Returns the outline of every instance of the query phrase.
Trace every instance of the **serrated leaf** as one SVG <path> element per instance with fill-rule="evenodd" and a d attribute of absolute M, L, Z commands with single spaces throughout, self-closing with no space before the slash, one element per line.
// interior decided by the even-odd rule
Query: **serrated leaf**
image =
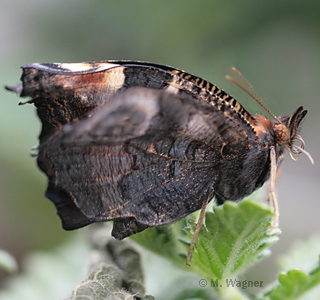
<path fill-rule="evenodd" d="M 304 294 L 308 292 L 314 287 L 320 284 L 320 263 L 319 266 L 308 274 L 301 270 L 292 270 L 285 273 L 281 273 L 279 276 L 279 282 L 280 284 L 264 295 L 267 297 L 264 299 L 277 300 L 292 300 L 297 299 Z"/>
<path fill-rule="evenodd" d="M 272 218 L 272 212 L 270 208 L 252 201 L 246 200 L 238 204 L 228 201 L 221 207 L 216 207 L 213 213 L 207 212 L 205 226 L 201 230 L 191 262 L 193 269 L 198 272 L 211 278 L 216 278 L 221 279 L 233 277 L 246 267 L 267 254 L 264 250 L 267 246 L 275 241 L 275 237 L 276 231 L 272 233 L 268 232 Z"/>
<path fill-rule="evenodd" d="M 268 232 L 273 215 L 272 211 L 269 207 L 249 200 L 245 200 L 239 203 L 227 201 L 223 206 L 213 208 L 215 213 L 206 212 L 205 225 L 201 230 L 192 255 L 191 263 L 191 267 L 186 267 L 185 262 L 186 256 L 195 227 L 195 223 L 192 217 L 177 222 L 170 226 L 164 226 L 157 228 L 151 228 L 133 237 L 135 241 L 149 249 L 163 256 L 167 257 L 179 265 L 203 276 L 212 279 L 216 278 L 221 279 L 233 277 L 245 268 L 263 256 L 267 255 L 266 247 L 277 240 L 276 235 L 279 231 Z"/>

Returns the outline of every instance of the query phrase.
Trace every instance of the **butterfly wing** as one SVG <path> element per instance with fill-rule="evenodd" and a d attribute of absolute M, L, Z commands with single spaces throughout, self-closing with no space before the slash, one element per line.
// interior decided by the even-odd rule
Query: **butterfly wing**
<path fill-rule="evenodd" d="M 36 63 L 23 66 L 22 83 L 23 88 L 10 89 L 19 92 L 22 97 L 29 96 L 33 99 L 27 103 L 34 103 L 38 110 L 38 114 L 44 126 L 40 136 L 41 142 L 53 132 L 54 128 L 85 118 L 108 101 L 119 91 L 138 86 L 169 91 L 181 95 L 192 95 L 199 101 L 213 105 L 223 105 L 227 104 L 244 117 L 244 121 L 248 123 L 253 119 L 240 103 L 221 89 L 205 80 L 189 73 L 167 66 L 145 62 L 127 61 L 105 61 L 107 62 L 85 63 Z"/>
<path fill-rule="evenodd" d="M 215 196 L 215 183 L 218 179 L 220 166 L 223 161 L 221 149 L 225 143 L 246 143 L 246 136 L 243 129 L 235 128 L 224 139 L 221 134 L 234 125 L 218 108 L 197 101 L 191 96 L 180 97 L 161 91 L 139 88 L 133 88 L 118 95 L 103 106 L 90 117 L 64 126 L 39 147 L 38 163 L 49 179 L 47 195 L 56 205 L 65 229 L 75 229 L 93 222 L 115 220 L 113 235 L 122 238 L 149 227 L 165 224 L 179 219 L 200 208 L 203 202 Z"/>

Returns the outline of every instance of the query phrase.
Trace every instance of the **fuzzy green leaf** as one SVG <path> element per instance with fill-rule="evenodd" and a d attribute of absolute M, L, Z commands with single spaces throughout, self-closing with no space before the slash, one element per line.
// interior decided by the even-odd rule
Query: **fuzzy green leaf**
<path fill-rule="evenodd" d="M 194 270 L 200 274 L 206 275 L 210 278 L 226 279 L 234 277 L 239 272 L 253 263 L 258 259 L 267 255 L 266 247 L 278 239 L 274 236 L 278 231 L 268 232 L 272 218 L 272 212 L 269 208 L 251 201 L 244 201 L 238 204 L 231 202 L 227 202 L 221 207 L 214 208 L 215 214 L 207 212 L 205 226 L 201 230 L 191 262 Z"/>
<path fill-rule="evenodd" d="M 207 212 L 205 223 L 200 232 L 192 255 L 191 266 L 187 267 L 185 263 L 186 256 L 195 227 L 195 223 L 191 216 L 186 219 L 169 226 L 149 229 L 133 237 L 136 242 L 157 253 L 170 259 L 179 265 L 210 279 L 218 278 L 220 280 L 233 277 L 245 268 L 260 258 L 268 254 L 266 247 L 277 240 L 276 234 L 280 231 L 268 232 L 273 215 L 270 207 L 248 200 L 237 203 L 228 201 L 222 206 L 213 208 L 215 213 Z"/>
<path fill-rule="evenodd" d="M 280 284 L 267 293 L 265 299 L 276 300 L 289 300 L 297 299 L 310 290 L 314 287 L 320 284 L 320 263 L 317 268 L 313 270 L 309 273 L 305 273 L 304 271 L 300 270 L 292 270 L 285 273 L 281 273 L 279 276 L 279 282 Z"/>
<path fill-rule="evenodd" d="M 95 249 L 88 267 L 88 274 L 91 274 L 82 283 L 75 288 L 69 300 L 106 300 L 110 299 L 121 300 L 139 299 L 144 300 L 150 300 L 155 299 L 149 295 L 145 296 L 144 278 L 139 255 L 126 241 L 118 241 L 110 238 L 104 238 L 101 242 L 101 234 L 106 234 L 106 227 L 99 224 L 90 228 L 90 240 Z"/>
<path fill-rule="evenodd" d="M 122 274 L 121 270 L 114 266 L 106 266 L 102 266 L 98 271 L 93 273 L 82 283 L 76 287 L 70 300 L 133 300 L 137 298 L 132 294 L 122 287 L 123 281 Z M 149 295 L 139 299 L 155 299 Z"/>

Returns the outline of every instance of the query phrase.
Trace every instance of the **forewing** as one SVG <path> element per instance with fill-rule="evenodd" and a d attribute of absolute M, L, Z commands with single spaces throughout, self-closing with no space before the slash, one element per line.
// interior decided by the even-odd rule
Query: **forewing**
<path fill-rule="evenodd" d="M 106 103 L 119 91 L 136 86 L 164 90 L 181 95 L 190 94 L 199 101 L 213 105 L 229 105 L 230 109 L 244 116 L 243 122 L 249 124 L 252 117 L 235 99 L 216 86 L 199 77 L 171 67 L 144 62 L 126 61 L 109 61 L 94 63 L 36 63 L 23 66 L 22 87 L 10 90 L 21 91 L 21 97 L 29 96 L 33 99 L 28 103 L 34 103 L 38 109 L 38 113 L 43 125 L 40 139 L 41 143 L 57 129 L 64 125 L 87 117 Z"/>

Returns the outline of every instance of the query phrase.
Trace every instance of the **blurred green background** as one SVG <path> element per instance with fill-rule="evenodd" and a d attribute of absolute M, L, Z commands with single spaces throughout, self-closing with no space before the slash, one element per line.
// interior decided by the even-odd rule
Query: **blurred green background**
<path fill-rule="evenodd" d="M 287 155 L 278 188 L 278 197 L 280 208 L 280 226 L 283 232 L 280 240 L 272 249 L 273 255 L 252 269 L 248 275 L 267 282 L 274 278 L 277 254 L 285 253 L 296 239 L 305 239 L 319 231 L 320 206 L 319 197 L 320 187 L 319 148 L 320 77 L 320 1 L 283 1 L 255 1 L 251 0 L 209 1 L 180 0 L 176 1 L 128 0 L 116 1 L 2 0 L 0 6 L 0 86 L 17 84 L 21 74 L 20 66 L 34 62 L 75 62 L 114 59 L 145 60 L 174 66 L 208 79 L 233 95 L 252 113 L 259 112 L 266 113 L 249 96 L 224 79 L 231 66 L 236 66 L 255 88 L 256 92 L 276 115 L 290 114 L 301 104 L 310 111 L 303 125 L 302 135 L 316 163 L 312 166 L 303 154 L 296 163 Z M 20 260 L 31 250 L 49 249 L 72 237 L 73 233 L 62 230 L 53 204 L 43 196 L 46 186 L 46 179 L 36 167 L 35 159 L 30 157 L 31 147 L 36 146 L 40 126 L 32 105 L 18 106 L 19 97 L 0 88 L 0 248 L 7 250 Z M 1 273 L 0 279 L 6 275 Z"/>

